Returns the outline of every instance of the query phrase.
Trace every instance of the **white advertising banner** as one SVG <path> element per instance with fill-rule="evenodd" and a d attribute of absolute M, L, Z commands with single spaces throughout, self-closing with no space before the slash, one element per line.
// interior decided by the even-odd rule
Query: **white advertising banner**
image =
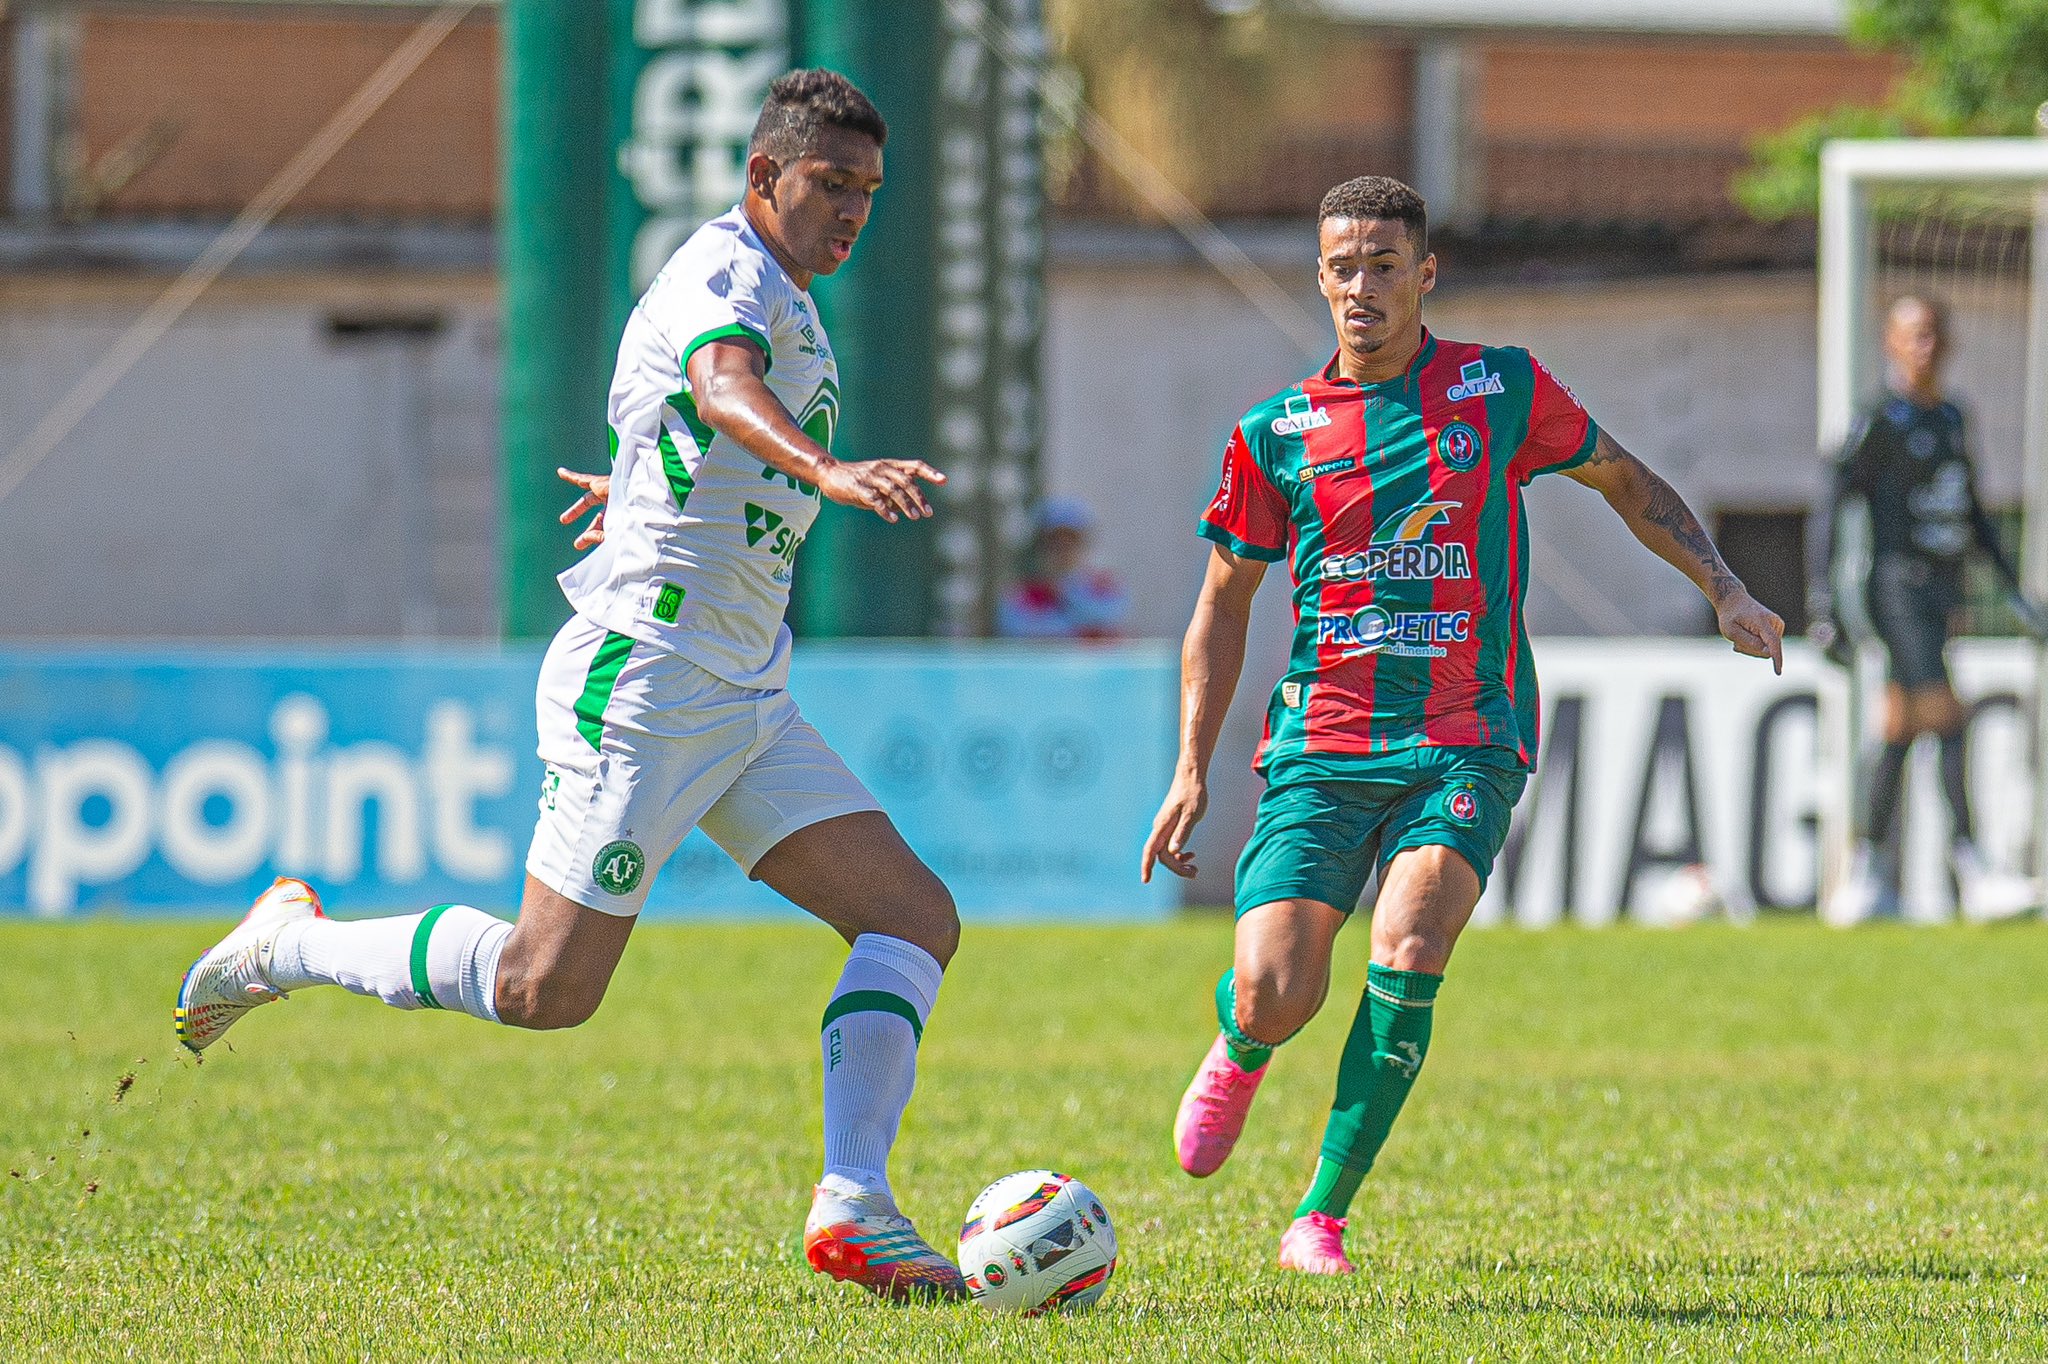
<path fill-rule="evenodd" d="M 1538 640 L 1534 647 L 1543 689 L 1543 736 L 1539 762 L 1475 921 L 1540 925 L 1557 922 L 1672 921 L 1720 907 L 1733 916 L 1812 907 L 1818 878 L 1817 810 L 1826 785 L 1844 775 L 1820 761 L 1820 708 L 1847 705 L 1846 675 L 1795 641 L 1781 678 L 1765 662 L 1739 657 L 1717 640 Z M 2032 659 L 2019 641 L 1966 641 L 1951 650 L 1958 690 L 1970 713 L 1969 756 L 1977 841 L 1995 864 L 2022 868 L 2036 783 L 2031 755 Z M 1954 906 L 1945 862 L 1950 823 L 1934 777 L 1931 744 L 1911 765 L 1905 812 L 1904 886 L 1907 918 L 1947 918 Z M 1873 709 L 1881 698 L 1881 670 L 1865 690 Z M 1877 732 L 1874 708 L 1864 732 Z"/>

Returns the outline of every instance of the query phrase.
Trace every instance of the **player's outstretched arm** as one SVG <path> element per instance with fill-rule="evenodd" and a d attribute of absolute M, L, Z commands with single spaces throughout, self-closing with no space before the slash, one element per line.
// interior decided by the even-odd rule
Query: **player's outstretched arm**
<path fill-rule="evenodd" d="M 1155 863 L 1186 879 L 1194 876 L 1198 868 L 1186 844 L 1207 807 L 1206 775 L 1243 665 L 1253 597 L 1266 569 L 1265 562 L 1239 556 L 1219 545 L 1213 546 L 1204 582 L 1183 642 L 1179 757 L 1172 783 L 1143 851 L 1140 880 L 1149 884 Z"/>
<path fill-rule="evenodd" d="M 854 462 L 839 461 L 806 434 L 765 382 L 766 358 L 759 348 L 744 341 L 717 341 L 701 346 L 687 362 L 691 392 L 703 420 L 774 470 L 815 486 L 832 501 L 869 510 L 890 522 L 933 515 L 919 481 L 943 485 L 946 476 L 922 461 L 889 459 Z"/>
<path fill-rule="evenodd" d="M 1714 606 L 1720 631 L 1741 654 L 1772 659 L 1775 671 L 1782 672 L 1783 620 L 1755 599 L 1729 569 L 1690 508 L 1667 482 L 1618 444 L 1603 429 L 1598 436 L 1595 451 L 1586 463 L 1568 471 L 1568 476 L 1601 493 L 1641 543 L 1687 576 Z"/>

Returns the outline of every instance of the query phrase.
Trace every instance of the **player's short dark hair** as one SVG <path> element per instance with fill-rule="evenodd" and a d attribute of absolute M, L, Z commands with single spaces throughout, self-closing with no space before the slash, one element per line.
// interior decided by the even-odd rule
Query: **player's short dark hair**
<path fill-rule="evenodd" d="M 1378 219 L 1401 222 L 1415 244 L 1417 258 L 1428 255 L 1427 209 L 1425 201 L 1412 187 L 1392 177 L 1369 175 L 1354 178 L 1332 187 L 1323 197 L 1318 210 L 1317 223 L 1333 218 L 1360 220 Z"/>
<path fill-rule="evenodd" d="M 819 131 L 827 127 L 840 128 L 869 137 L 879 146 L 886 144 L 887 124 L 870 100 L 846 77 L 825 67 L 793 70 L 777 78 L 771 85 L 749 142 L 749 154 L 764 154 L 786 164 L 812 149 Z"/>

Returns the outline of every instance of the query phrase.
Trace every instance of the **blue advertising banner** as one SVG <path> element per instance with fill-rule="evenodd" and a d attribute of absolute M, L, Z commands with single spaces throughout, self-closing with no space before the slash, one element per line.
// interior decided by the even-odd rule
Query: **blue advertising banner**
<path fill-rule="evenodd" d="M 109 649 L 0 650 L 0 915 L 58 916 L 105 910 L 208 914 L 234 913 L 278 873 L 306 876 L 341 914 L 462 901 L 508 914 L 517 906 L 542 769 L 534 753 L 533 691 L 539 651 L 344 651 L 295 645 L 289 648 L 145 652 Z M 799 649 L 790 689 L 809 718 L 872 790 L 971 917 L 1151 917 L 1176 903 L 1173 886 L 1137 884 L 1136 860 L 1174 761 L 1175 670 L 1171 651 L 1155 646 L 1072 649 L 994 645 L 806 645 Z M 787 916 L 799 911 L 745 876 L 701 834 L 693 834 L 656 880 L 647 912 L 670 917 Z"/>

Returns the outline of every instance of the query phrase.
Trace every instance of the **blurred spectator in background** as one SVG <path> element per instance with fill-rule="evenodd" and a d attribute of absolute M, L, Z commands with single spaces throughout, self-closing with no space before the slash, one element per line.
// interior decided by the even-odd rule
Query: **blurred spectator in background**
<path fill-rule="evenodd" d="M 1085 503 L 1070 497 L 1050 497 L 1038 505 L 1025 575 L 1005 592 L 999 609 L 998 630 L 1003 637 L 1050 639 L 1114 639 L 1120 637 L 1128 610 L 1128 596 L 1120 581 L 1108 570 L 1087 565 L 1088 542 L 1094 528 L 1094 515 Z"/>

